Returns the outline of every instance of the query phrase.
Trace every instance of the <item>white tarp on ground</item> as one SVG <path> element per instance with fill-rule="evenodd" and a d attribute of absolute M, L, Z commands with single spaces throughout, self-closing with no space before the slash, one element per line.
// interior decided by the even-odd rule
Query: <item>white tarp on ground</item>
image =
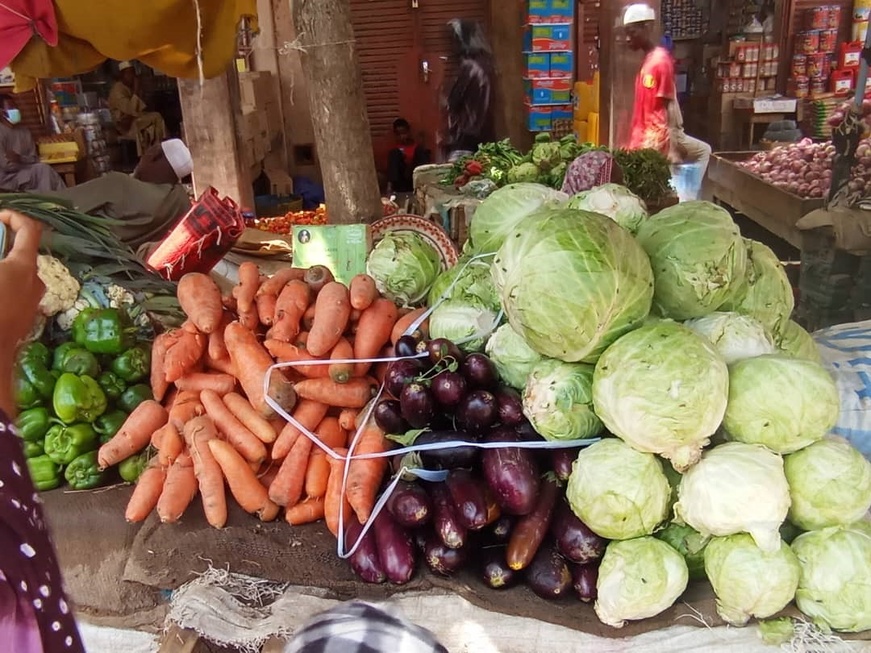
<path fill-rule="evenodd" d="M 158 649 L 158 637 L 152 634 L 131 630 L 125 630 L 95 626 L 79 620 L 79 628 L 87 653 L 155 653 Z"/>

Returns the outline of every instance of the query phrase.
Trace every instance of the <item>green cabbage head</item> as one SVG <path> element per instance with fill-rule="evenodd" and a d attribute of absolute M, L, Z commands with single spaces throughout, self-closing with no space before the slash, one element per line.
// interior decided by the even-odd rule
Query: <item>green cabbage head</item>
<path fill-rule="evenodd" d="M 822 359 L 818 348 L 812 336 L 802 327 L 793 320 L 788 320 L 779 335 L 776 339 L 779 350 L 786 354 L 795 358 L 801 358 L 821 363 Z"/>
<path fill-rule="evenodd" d="M 859 632 L 871 629 L 871 541 L 871 522 L 862 521 L 849 526 L 828 528 L 803 534 L 796 538 L 791 546 L 800 563 L 801 575 L 795 601 L 800 611 L 814 621 L 821 628 L 847 632 Z"/>
<path fill-rule="evenodd" d="M 845 440 L 838 438 L 826 438 L 784 458 L 784 469 L 789 486 L 792 503 L 788 518 L 797 526 L 807 531 L 849 524 L 863 518 L 871 508 L 871 463 Z"/>
<path fill-rule="evenodd" d="M 608 183 L 580 193 L 572 197 L 567 205 L 568 208 L 598 213 L 610 218 L 631 232 L 636 233 L 642 222 L 648 218 L 647 208 L 644 202 L 627 188 L 618 184 Z"/>
<path fill-rule="evenodd" d="M 566 209 L 538 213 L 519 224 L 498 252 L 491 269 L 505 311 L 511 325 L 533 349 L 545 356 L 569 362 L 595 363 L 603 351 L 618 338 L 641 324 L 650 311 L 653 292 L 653 277 L 648 258 L 629 232 L 604 216 Z"/>
<path fill-rule="evenodd" d="M 441 259 L 436 249 L 420 235 L 412 232 L 393 232 L 387 234 L 375 247 L 369 256 L 367 263 L 367 272 L 375 281 L 378 291 L 384 296 L 402 306 L 412 306 L 423 303 L 430 289 L 441 270 Z"/>
<path fill-rule="evenodd" d="M 609 430 L 637 450 L 657 454 L 669 460 L 678 472 L 682 472 L 697 462 L 704 447 L 720 425 L 726 408 L 729 386 L 729 378 L 727 366 L 712 344 L 691 330 L 675 322 L 661 321 L 640 328 L 622 337 L 603 354 L 596 366 L 593 388 L 594 409 Z"/>
<path fill-rule="evenodd" d="M 709 542 L 711 541 L 711 537 L 702 535 L 687 525 L 671 522 L 662 530 L 655 533 L 655 537 L 669 544 L 683 556 L 687 564 L 690 580 L 702 580 L 706 578 L 705 571 L 705 551 Z"/>
<path fill-rule="evenodd" d="M 449 300 L 438 305 L 431 314 L 429 321 L 429 333 L 433 339 L 444 338 L 456 343 L 463 352 L 479 352 L 483 350 L 487 341 L 497 326 L 497 313 L 490 308 L 484 306 L 479 303 L 460 300 Z"/>
<path fill-rule="evenodd" d="M 524 162 L 510 168 L 507 173 L 507 181 L 510 184 L 525 183 L 536 183 L 542 175 L 541 171 L 533 162 Z"/>
<path fill-rule="evenodd" d="M 709 544 L 705 552 L 705 570 L 717 597 L 717 612 L 729 625 L 744 626 L 751 618 L 764 619 L 776 614 L 785 608 L 795 596 L 799 581 L 800 567 L 797 558 L 788 545 L 781 540 L 776 551 L 767 552 L 760 549 L 748 534 L 737 534 L 731 536 L 714 538 Z"/>
<path fill-rule="evenodd" d="M 705 317 L 689 320 L 683 324 L 712 342 L 726 363 L 730 365 L 741 360 L 767 354 L 775 353 L 775 346 L 773 340 L 761 323 L 751 317 L 732 312 L 715 312 Z"/>
<path fill-rule="evenodd" d="M 504 324 L 495 331 L 488 342 L 485 350 L 493 363 L 502 381 L 507 385 L 517 390 L 524 390 L 530 372 L 543 358 L 538 352 L 534 351 L 516 331 L 508 324 Z"/>
<path fill-rule="evenodd" d="M 758 319 L 775 338 L 781 334 L 791 316 L 794 306 L 794 294 L 785 270 L 774 252 L 764 244 L 751 240 L 745 240 L 748 256 L 747 274 L 744 281 L 734 294 L 721 306 L 722 310 L 735 311 Z"/>
<path fill-rule="evenodd" d="M 597 598 L 594 609 L 601 622 L 616 628 L 624 626 L 627 621 L 644 619 L 656 616 L 673 605 L 686 589 L 688 582 L 688 570 L 683 557 L 667 543 L 653 537 L 642 537 L 631 540 L 610 543 L 605 552 L 599 570 L 597 585 Z"/>
<path fill-rule="evenodd" d="M 790 503 L 789 489 L 783 469 L 782 457 L 761 446 L 741 443 L 726 443 L 707 451 L 700 462 L 691 468 L 683 475 L 678 493 L 679 499 L 674 508 L 675 517 L 704 535 L 725 536 L 748 532 L 761 549 L 772 552 L 778 549 L 781 540 L 779 529 L 786 518 Z"/>
<path fill-rule="evenodd" d="M 545 359 L 534 366 L 527 381 L 523 398 L 523 412 L 537 432 L 547 440 L 554 441 L 592 438 L 599 434 L 603 424 L 593 411 L 592 402 L 593 366 L 583 364 L 567 363 L 552 359 Z"/>
<path fill-rule="evenodd" d="M 761 444 L 778 453 L 791 453 L 803 448 L 824 437 L 836 424 L 839 416 L 840 402 L 837 387 L 827 370 L 821 365 L 808 360 L 791 358 L 781 353 L 742 360 L 730 368 L 729 401 L 723 424 L 728 439 L 753 444 Z"/>
<path fill-rule="evenodd" d="M 493 311 L 498 312 L 501 308 L 498 294 L 493 283 L 490 271 L 491 259 L 472 259 L 468 256 L 462 256 L 455 266 L 439 275 L 429 291 L 428 300 L 428 306 L 435 306 L 441 299 L 456 300 L 472 303 L 476 302 Z"/>
<path fill-rule="evenodd" d="M 642 223 L 637 234 L 638 241 L 650 257 L 656 284 L 655 309 L 660 315 L 681 321 L 704 316 L 719 309 L 744 281 L 747 267 L 747 249 L 731 216 L 726 210 L 708 202 L 690 201 L 665 209 Z"/>
<path fill-rule="evenodd" d="M 607 539 L 624 540 L 652 534 L 667 517 L 671 490 L 659 460 L 653 455 L 636 451 L 618 439 L 608 438 L 583 449 L 576 460 L 567 485 L 566 496 L 575 515 L 597 534 Z"/>
<path fill-rule="evenodd" d="M 568 195 L 543 185 L 534 183 L 515 183 L 503 187 L 495 191 L 477 207 L 470 223 L 470 241 L 467 246 L 470 254 L 484 254 L 496 252 L 511 232 L 527 217 L 540 210 L 560 206 L 568 199 Z"/>

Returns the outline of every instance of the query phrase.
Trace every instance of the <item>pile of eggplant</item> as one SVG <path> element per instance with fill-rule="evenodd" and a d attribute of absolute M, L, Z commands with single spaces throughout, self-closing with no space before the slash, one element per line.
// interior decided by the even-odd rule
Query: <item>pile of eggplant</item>
<path fill-rule="evenodd" d="M 523 415 L 521 396 L 501 384 L 494 366 L 487 356 L 479 353 L 464 355 L 456 345 L 443 339 L 420 343 L 408 335 L 397 343 L 396 354 L 407 358 L 390 364 L 384 376 L 386 395 L 373 410 L 374 419 L 389 437 L 402 445 L 435 445 L 432 449 L 396 456 L 392 462 L 394 474 L 407 470 L 349 560 L 353 570 L 364 582 L 405 584 L 414 576 L 420 556 L 433 573 L 449 577 L 462 569 L 473 569 L 487 587 L 500 590 L 524 581 L 538 596 L 555 601 L 574 592 L 583 602 L 595 601 L 598 566 L 608 542 L 594 533 L 573 514 L 566 500 L 563 487 L 579 451 L 571 448 L 540 450 L 508 446 L 493 448 L 453 446 L 438 449 L 438 444 L 470 442 L 517 443 L 542 440 Z M 408 475 L 408 469 L 442 470 L 448 474 L 444 481 L 430 483 Z M 354 546 L 364 528 L 353 518 L 346 532 L 346 550 Z"/>

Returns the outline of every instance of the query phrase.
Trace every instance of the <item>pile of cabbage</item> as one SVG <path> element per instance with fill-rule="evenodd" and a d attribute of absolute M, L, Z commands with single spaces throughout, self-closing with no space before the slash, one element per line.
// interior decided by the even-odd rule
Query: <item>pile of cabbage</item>
<path fill-rule="evenodd" d="M 715 592 L 720 617 L 736 626 L 777 614 L 792 602 L 821 628 L 852 632 L 871 629 L 871 464 L 847 442 L 829 435 L 839 416 L 839 393 L 809 334 L 793 320 L 794 294 L 781 264 L 769 247 L 743 237 L 728 211 L 707 202 L 685 202 L 652 216 L 628 190 L 611 185 L 571 198 L 536 184 L 515 184 L 496 191 L 474 214 L 462 265 L 440 276 L 430 289 L 433 335 L 461 339 L 467 350 L 486 350 L 504 382 L 522 392 L 524 413 L 541 437 L 553 441 L 602 438 L 579 453 L 565 493 L 574 513 L 594 532 L 611 541 L 599 571 L 596 615 L 614 627 L 661 613 L 681 597 L 690 578 L 707 577 Z"/>

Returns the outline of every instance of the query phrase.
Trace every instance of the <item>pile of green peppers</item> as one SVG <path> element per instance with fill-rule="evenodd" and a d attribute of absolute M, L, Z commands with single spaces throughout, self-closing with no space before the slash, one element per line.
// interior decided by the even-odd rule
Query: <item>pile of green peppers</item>
<path fill-rule="evenodd" d="M 16 402 L 20 412 L 16 422 L 31 476 L 39 491 L 55 489 L 65 483 L 74 490 L 93 489 L 109 480 L 108 472 L 99 470 L 96 450 L 118 432 L 128 416 L 140 403 L 153 397 L 147 378 L 150 372 L 150 347 L 146 344 L 137 344 L 124 315 L 116 309 L 87 309 L 78 315 L 71 330 L 72 339 L 52 349 L 41 342 L 30 343 L 20 352 L 15 368 L 14 386 Z M 123 481 L 134 482 L 144 468 L 147 456 L 139 455 L 120 463 L 118 471 Z"/>

